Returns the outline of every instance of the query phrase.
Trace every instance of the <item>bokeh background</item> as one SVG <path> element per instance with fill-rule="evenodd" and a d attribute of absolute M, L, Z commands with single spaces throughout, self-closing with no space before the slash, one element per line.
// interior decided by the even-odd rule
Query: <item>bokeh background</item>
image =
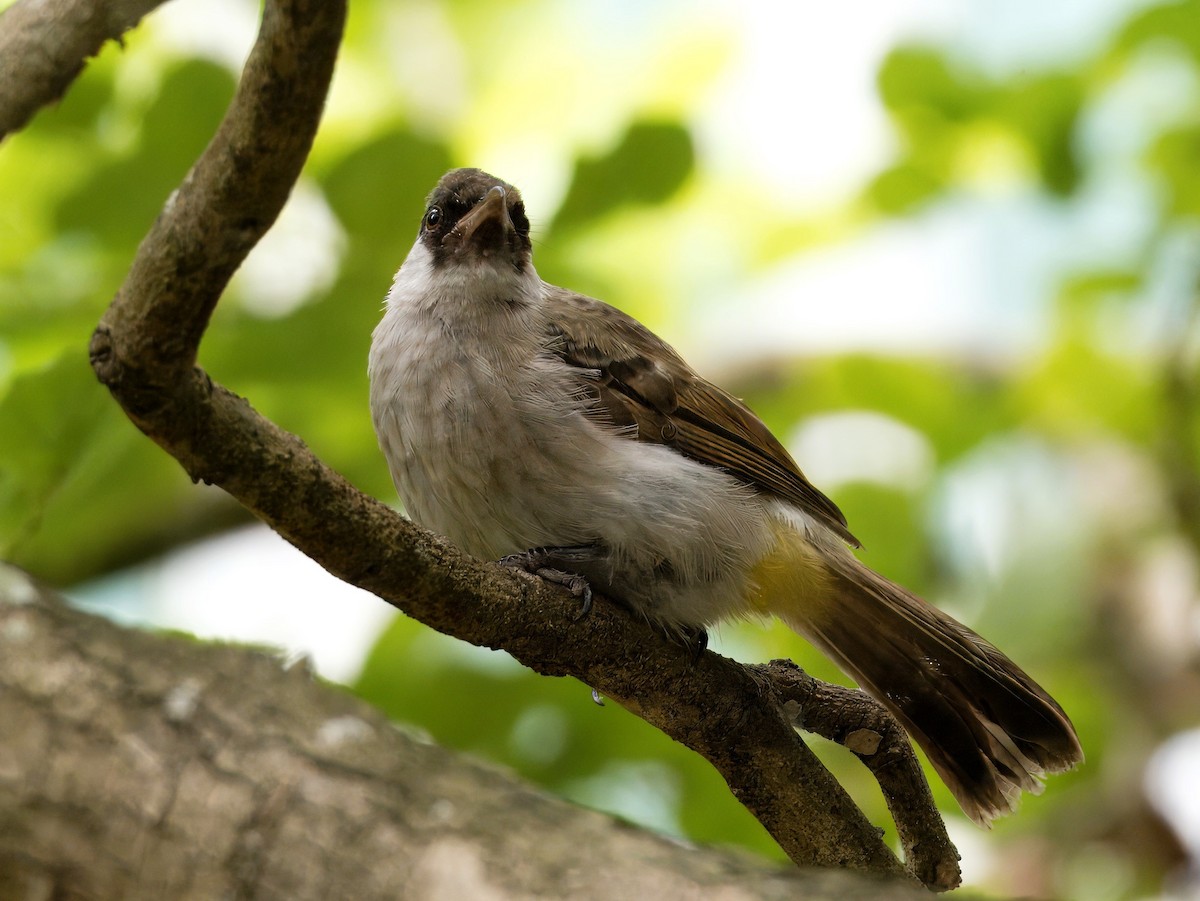
<path fill-rule="evenodd" d="M 1197 896 L 1200 825 L 1200 3 L 1135 0 L 848 0 L 845 4 L 573 0 L 356 2 L 321 132 L 302 181 L 279 223 L 238 274 L 205 339 L 200 362 L 366 491 L 395 502 L 367 413 L 366 351 L 389 281 L 413 241 L 425 194 L 448 166 L 481 165 L 522 188 L 535 228 L 535 262 L 544 278 L 614 302 L 665 336 L 700 370 L 748 400 L 847 514 L 869 564 L 935 601 L 1006 649 L 1058 697 L 1079 727 L 1088 762 L 986 834 L 969 825 L 934 779 L 973 887 L 1090 900 Z M 150 222 L 218 123 L 255 30 L 257 5 L 243 0 L 174 0 L 92 62 L 65 99 L 0 149 L 0 554 L 119 620 L 262 642 L 313 657 L 320 670 L 448 746 L 502 762 L 554 792 L 678 836 L 781 856 L 705 763 L 615 706 L 596 707 L 580 683 L 536 677 L 506 656 L 446 639 L 324 575 L 215 490 L 197 485 L 125 420 L 88 369 L 86 340 Z M 723 626 L 714 647 L 744 661 L 790 656 L 820 677 L 839 678 L 830 665 L 778 625 Z M 817 747 L 876 823 L 888 818 L 870 776 L 838 748 Z"/>

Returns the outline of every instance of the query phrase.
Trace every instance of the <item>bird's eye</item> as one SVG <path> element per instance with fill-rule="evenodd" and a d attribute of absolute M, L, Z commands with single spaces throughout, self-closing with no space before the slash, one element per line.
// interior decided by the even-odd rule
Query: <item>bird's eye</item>
<path fill-rule="evenodd" d="M 425 227 L 429 229 L 436 228 L 442 221 L 443 217 L 442 210 L 436 206 L 432 206 L 427 211 L 425 217 Z"/>

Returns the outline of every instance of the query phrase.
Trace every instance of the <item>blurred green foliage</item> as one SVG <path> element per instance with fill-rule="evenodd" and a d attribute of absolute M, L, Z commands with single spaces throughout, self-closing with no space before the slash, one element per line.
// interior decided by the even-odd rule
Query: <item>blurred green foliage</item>
<path fill-rule="evenodd" d="M 1200 537 L 1200 388 L 1196 286 L 1200 270 L 1200 1 L 1141 8 L 1084 58 L 999 73 L 932 42 L 893 47 L 878 72 L 878 92 L 898 140 L 892 158 L 837 210 L 808 218 L 768 190 L 719 173 L 689 123 L 701 86 L 725 51 L 709 33 L 639 70 L 638 101 L 588 98 L 549 113 L 561 177 L 547 209 L 534 208 L 536 264 L 546 279 L 613 300 L 670 337 L 684 332 L 701 263 L 688 223 L 701 222 L 722 245 L 748 247 L 729 283 L 750 282 L 794 254 L 961 203 L 1025 196 L 1055 216 L 1077 210 L 1113 173 L 1147 187 L 1150 222 L 1121 259 L 1060 258 L 1044 294 L 1038 340 L 1017 355 L 851 352 L 749 361 L 719 376 L 782 436 L 845 411 L 868 411 L 914 434 L 932 462 L 923 477 L 905 480 L 858 478 L 828 487 L 864 544 L 865 561 L 960 614 L 1049 685 L 1078 724 L 1089 762 L 988 834 L 997 890 L 1090 897 L 1088 874 L 1103 859 L 1106 899 L 1153 893 L 1183 852 L 1144 799 L 1143 765 L 1160 740 L 1200 724 L 1196 645 L 1161 606 L 1164 591 L 1195 614 Z M 63 585 L 98 576 L 237 522 L 243 515 L 223 497 L 196 485 L 126 421 L 92 377 L 85 358 L 89 334 L 128 266 L 138 241 L 219 120 L 236 81 L 226 65 L 164 50 L 150 23 L 95 59 L 64 100 L 0 148 L 0 508 L 0 555 Z M 526 41 L 492 39 L 512 16 L 526 16 L 531 42 L 565 26 L 546 1 L 475 17 L 455 7 L 397 50 L 413 22 L 386 4 L 356 3 L 327 121 L 303 178 L 303 192 L 324 215 L 295 227 L 301 249 L 282 270 L 249 263 L 216 314 L 200 362 L 372 495 L 394 499 L 367 415 L 365 355 L 389 279 L 413 240 L 425 194 L 448 166 L 477 164 L 478 134 L 506 128 L 504 94 L 531 91 Z M 448 746 L 486 755 L 567 796 L 696 839 L 779 853 L 705 763 L 618 708 L 593 706 L 583 685 L 533 676 L 502 655 L 464 647 L 399 616 L 379 638 L 354 688 L 401 720 L 419 724 Z M 1138 74 L 1164 63 L 1191 80 L 1167 114 L 1138 120 L 1131 160 L 1094 137 L 1097 117 Z M 836 669 L 776 624 L 725 625 L 715 639 L 722 651 L 751 661 L 789 655 L 818 676 L 839 679 Z M 836 748 L 818 748 L 876 822 L 887 822 L 881 799 L 864 772 Z M 1164 559 L 1185 561 L 1191 575 L 1162 588 Z M 997 554 L 982 552 L 975 515 L 1000 535 Z M 397 77 L 394 67 L 407 51 L 429 68 Z M 446 60 L 470 53 L 457 95 Z M 955 810 L 948 793 L 933 780 L 943 810 Z M 313 270 L 287 287 L 302 258 Z"/>
<path fill-rule="evenodd" d="M 550 231 L 596 222 L 597 217 L 612 213 L 627 204 L 661 204 L 670 199 L 693 170 L 694 152 L 690 134 L 681 123 L 634 121 L 611 150 L 601 155 L 581 157 L 576 161 L 569 188 L 552 221 Z"/>
<path fill-rule="evenodd" d="M 902 157 L 877 177 L 868 194 L 884 213 L 903 214 L 952 187 L 959 171 L 972 163 L 971 154 L 979 152 L 979 144 L 1008 138 L 1016 144 L 1045 191 L 1064 198 L 1078 187 L 1080 173 L 1073 140 L 1085 92 L 1082 73 L 1045 73 L 1025 75 L 1015 79 L 994 80 L 955 65 L 937 48 L 902 47 L 889 54 L 879 74 L 879 90 L 906 144 Z"/>

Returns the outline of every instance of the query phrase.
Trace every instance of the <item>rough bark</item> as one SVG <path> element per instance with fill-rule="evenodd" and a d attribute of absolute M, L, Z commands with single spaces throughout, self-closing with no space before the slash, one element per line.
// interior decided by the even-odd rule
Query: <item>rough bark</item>
<path fill-rule="evenodd" d="M 82 69 L 87 59 L 97 53 L 107 40 L 117 39 L 165 0 L 94 0 L 88 3 L 77 0 L 19 0 L 0 15 L 0 139 L 24 126 L 38 109 L 59 99 Z"/>
<path fill-rule="evenodd" d="M 918 899 L 924 891 L 844 872 L 775 868 L 724 852 L 688 847 L 542 794 L 496 768 L 464 758 L 393 726 L 371 707 L 275 656 L 258 650 L 127 630 L 66 607 L 17 570 L 0 566 L 0 901 L 55 899 L 368 899 L 699 898 L 744 899 Z"/>
<path fill-rule="evenodd" d="M 618 606 L 600 601 L 589 618 L 576 623 L 569 598 L 537 580 L 473 560 L 358 491 L 314 456 L 299 438 L 278 428 L 195 366 L 197 349 L 210 315 L 234 270 L 275 219 L 308 154 L 321 112 L 341 33 L 345 4 L 331 0 L 267 0 L 260 34 L 228 113 L 212 142 L 168 202 L 137 253 L 128 277 L 92 337 L 91 360 L 98 377 L 138 427 L 177 459 L 193 479 L 219 485 L 330 572 L 377 595 L 435 629 L 479 645 L 504 649 L 541 674 L 575 676 L 701 754 L 717 768 L 736 795 L 798 864 L 856 869 L 903 878 L 904 870 L 873 827 L 799 738 L 769 676 L 711 653 L 694 658 Z M 936 889 L 957 885 L 957 856 L 926 796 L 919 793 L 893 805 L 905 840 L 909 871 Z"/>

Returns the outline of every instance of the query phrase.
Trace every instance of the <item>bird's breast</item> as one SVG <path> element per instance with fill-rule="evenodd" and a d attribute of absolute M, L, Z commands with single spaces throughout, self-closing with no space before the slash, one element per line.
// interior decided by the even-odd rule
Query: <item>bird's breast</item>
<path fill-rule="evenodd" d="M 476 347 L 452 336 L 409 325 L 372 352 L 372 409 L 377 431 L 399 495 L 411 517 L 420 524 L 449 538 L 469 552 L 488 559 L 547 543 L 566 543 L 577 537 L 554 497 L 581 474 L 580 445 L 586 425 L 564 366 L 546 357 L 537 342 L 491 342 Z"/>
<path fill-rule="evenodd" d="M 377 432 L 399 495 L 412 519 L 478 557 L 490 560 L 536 547 L 587 545 L 604 549 L 606 570 L 588 572 L 597 585 L 659 620 L 676 623 L 709 623 L 746 609 L 749 568 L 767 553 L 773 541 L 768 510 L 754 489 L 720 469 L 683 456 L 667 446 L 638 440 L 594 415 L 595 395 L 585 390 L 590 371 L 570 366 L 537 338 L 544 330 L 513 331 L 502 337 L 482 331 L 475 345 L 415 317 L 389 313 L 374 336 L 371 358 L 371 404 Z"/>

